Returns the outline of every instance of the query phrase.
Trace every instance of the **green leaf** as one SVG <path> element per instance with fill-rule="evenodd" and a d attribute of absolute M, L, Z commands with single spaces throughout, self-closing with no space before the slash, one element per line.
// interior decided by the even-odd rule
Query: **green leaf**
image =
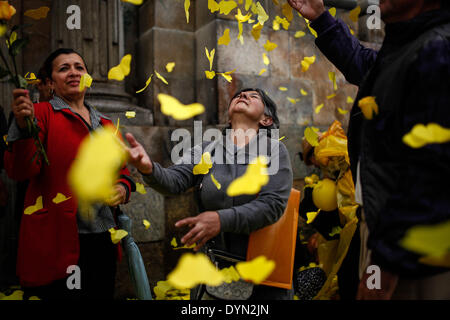
<path fill-rule="evenodd" d="M 21 51 L 24 46 L 28 44 L 29 40 L 27 39 L 17 39 L 10 47 L 9 49 L 10 55 L 15 56 L 17 56 Z"/>
<path fill-rule="evenodd" d="M 27 80 L 23 77 L 20 75 L 18 75 L 19 85 L 20 83 L 20 88 L 25 89 L 27 88 L 28 84 Z"/>

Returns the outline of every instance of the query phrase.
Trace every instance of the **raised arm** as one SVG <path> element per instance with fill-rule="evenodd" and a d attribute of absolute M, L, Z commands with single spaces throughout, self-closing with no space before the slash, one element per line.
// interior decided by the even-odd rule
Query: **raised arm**
<path fill-rule="evenodd" d="M 377 56 L 377 51 L 362 46 L 357 38 L 351 35 L 349 28 L 343 21 L 333 18 L 323 5 L 323 0 L 288 0 L 289 4 L 304 17 L 312 21 L 310 26 L 317 31 L 318 36 L 315 42 L 321 51 L 344 75 L 349 82 L 358 86 L 375 61 Z"/>

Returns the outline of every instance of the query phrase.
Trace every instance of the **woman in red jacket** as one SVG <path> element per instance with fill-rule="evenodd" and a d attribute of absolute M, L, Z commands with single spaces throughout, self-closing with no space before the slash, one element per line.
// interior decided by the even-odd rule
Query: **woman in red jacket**
<path fill-rule="evenodd" d="M 27 90 L 17 89 L 13 91 L 14 100 L 12 104 L 12 109 L 15 117 L 8 133 L 9 151 L 5 153 L 5 168 L 9 176 L 16 180 L 31 180 L 25 198 L 24 208 L 34 205 L 37 199 L 42 195 L 43 208 L 31 214 L 24 214 L 21 221 L 17 262 L 17 273 L 27 295 L 36 295 L 42 298 L 69 298 L 108 299 L 113 298 L 117 251 L 117 246 L 112 243 L 108 229 L 116 227 L 111 207 L 128 202 L 131 191 L 136 190 L 125 164 L 120 171 L 120 176 L 115 187 L 116 195 L 106 204 L 98 204 L 95 208 L 97 212 L 93 221 L 86 221 L 78 214 L 78 203 L 68 184 L 67 175 L 71 165 L 77 154 L 78 148 L 83 139 L 99 127 L 113 125 L 111 121 L 90 106 L 84 101 L 86 89 L 80 92 L 79 86 L 82 75 L 87 73 L 87 67 L 82 57 L 72 49 L 58 49 L 49 56 L 44 64 L 54 94 L 51 101 L 33 104 Z M 40 130 L 39 135 L 48 157 L 50 166 L 43 161 L 32 160 L 37 148 L 27 132 L 26 117 L 34 118 Z M 59 192 L 69 199 L 62 202 L 54 200 Z"/>

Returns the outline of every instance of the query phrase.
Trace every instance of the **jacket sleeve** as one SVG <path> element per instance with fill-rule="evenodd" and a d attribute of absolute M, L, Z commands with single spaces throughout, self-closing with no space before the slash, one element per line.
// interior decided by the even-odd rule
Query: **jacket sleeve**
<path fill-rule="evenodd" d="M 381 220 L 379 224 L 383 230 L 382 235 L 369 236 L 369 244 L 373 251 L 372 259 L 374 263 L 396 272 L 409 272 L 413 274 L 423 274 L 424 265 L 417 263 L 418 255 L 401 247 L 399 242 L 404 236 L 407 230 L 414 226 L 421 225 L 431 225 L 440 223 L 450 219 L 450 198 L 448 194 L 448 184 L 450 180 L 450 142 L 429 144 L 419 148 L 412 148 L 402 143 L 402 148 L 399 152 L 402 156 L 399 168 L 398 186 L 387 202 L 385 207 L 380 215 Z M 406 78 L 409 82 L 407 86 L 408 90 L 404 92 L 405 101 L 401 107 L 402 123 L 397 139 L 401 139 L 406 134 L 417 124 L 423 124 L 436 123 L 445 128 L 450 128 L 450 119 L 449 115 L 450 95 L 448 84 L 450 77 L 450 45 L 449 40 L 440 39 L 428 43 L 419 53 Z"/>
<path fill-rule="evenodd" d="M 243 205 L 237 206 L 231 208 L 218 210 L 221 226 L 221 232 L 228 232 L 249 234 L 253 231 L 263 228 L 276 222 L 283 214 L 289 198 L 292 186 L 293 175 L 289 155 L 285 146 L 281 143 L 277 143 L 275 149 L 272 149 L 271 162 L 275 161 L 279 161 L 279 168 L 277 172 L 270 176 L 268 184 L 262 187 L 256 199 Z"/>
<path fill-rule="evenodd" d="M 198 145 L 193 148 L 177 163 L 167 168 L 163 168 L 160 164 L 153 162 L 153 172 L 149 175 L 143 175 L 144 182 L 149 186 L 164 195 L 181 194 L 196 184 L 197 178 L 193 173 L 194 163 L 201 159 L 202 151 L 202 146 Z"/>
<path fill-rule="evenodd" d="M 317 31 L 318 36 L 315 42 L 318 47 L 321 51 L 344 75 L 347 81 L 358 86 L 375 61 L 377 56 L 377 51 L 362 46 L 357 38 L 352 36 L 347 25 L 341 20 L 333 18 L 327 10 L 310 24 L 312 28 Z"/>
<path fill-rule="evenodd" d="M 34 157 L 37 151 L 37 148 L 33 140 L 26 130 L 20 130 L 14 118 L 10 126 L 7 139 L 8 143 L 8 150 L 5 152 L 4 159 L 5 170 L 10 178 L 19 181 L 27 180 L 38 174 L 41 170 L 44 160 L 38 161 Z M 35 122 L 39 128 L 39 137 L 45 149 L 46 147 L 47 126 L 48 120 L 48 108 L 46 104 L 42 103 L 43 104 L 35 104 Z"/>

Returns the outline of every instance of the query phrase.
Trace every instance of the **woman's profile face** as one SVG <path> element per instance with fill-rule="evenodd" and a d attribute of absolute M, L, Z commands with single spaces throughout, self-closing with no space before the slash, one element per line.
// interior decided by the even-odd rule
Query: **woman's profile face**
<path fill-rule="evenodd" d="M 53 62 L 52 77 L 52 85 L 54 90 L 57 95 L 63 97 L 76 95 L 80 94 L 79 88 L 81 77 L 83 74 L 87 73 L 87 70 L 83 60 L 79 55 L 75 53 L 69 54 L 62 54 L 56 57 Z"/>
<path fill-rule="evenodd" d="M 257 91 L 246 91 L 238 94 L 231 100 L 230 105 L 228 111 L 230 121 L 234 116 L 238 114 L 243 115 L 249 119 L 253 120 L 257 123 L 263 118 L 264 114 L 265 106 L 263 101 L 260 95 Z"/>

